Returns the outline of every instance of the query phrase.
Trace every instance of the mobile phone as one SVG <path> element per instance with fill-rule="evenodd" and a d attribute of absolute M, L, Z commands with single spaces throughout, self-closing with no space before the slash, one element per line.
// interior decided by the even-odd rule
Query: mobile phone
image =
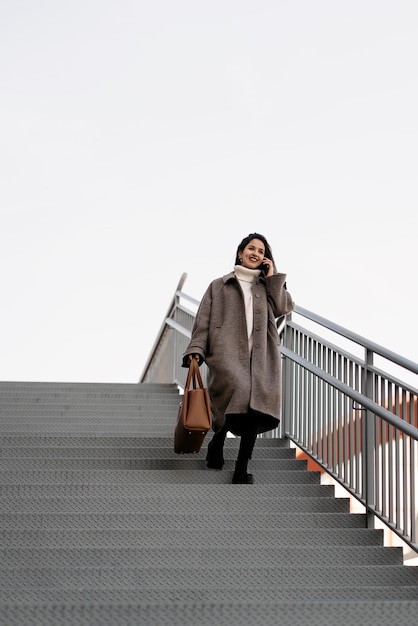
<path fill-rule="evenodd" d="M 269 265 L 265 263 L 262 263 L 260 266 L 261 271 L 266 274 L 268 273 L 269 269 Z"/>

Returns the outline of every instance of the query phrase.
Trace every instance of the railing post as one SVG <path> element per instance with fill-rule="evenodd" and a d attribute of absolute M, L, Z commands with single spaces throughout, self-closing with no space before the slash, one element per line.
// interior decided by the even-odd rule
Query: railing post
<path fill-rule="evenodd" d="M 375 518 L 373 512 L 376 506 L 375 493 L 375 467 L 374 456 L 375 452 L 374 448 L 375 444 L 375 418 L 373 414 L 370 410 L 364 410 L 363 438 L 363 482 L 367 513 L 367 526 L 374 529 L 374 522 Z M 370 368 L 373 364 L 373 351 L 366 348 L 365 357 L 365 366 L 363 374 L 363 392 L 365 396 L 371 400 L 374 400 L 373 378 L 373 373 Z"/>
<path fill-rule="evenodd" d="M 178 365 L 180 358 L 178 347 L 179 341 L 178 343 L 178 338 L 177 333 L 171 331 L 173 336 L 173 351 L 174 357 L 172 365 L 172 381 L 177 381 L 177 375 Z M 179 289 L 175 293 L 173 303 L 173 309 L 172 313 L 174 321 L 177 321 L 177 312 L 178 306 L 180 302 Z"/>
<path fill-rule="evenodd" d="M 411 495 L 411 540 L 414 544 L 418 543 L 418 469 L 418 441 L 412 441 L 411 450 L 411 465 L 412 471 L 411 478 L 412 482 Z"/>
<path fill-rule="evenodd" d="M 291 376 L 292 364 L 284 356 L 282 363 L 283 363 L 282 374 L 282 413 L 281 417 L 282 423 L 282 436 L 286 436 L 287 433 L 290 433 L 291 420 L 290 416 L 291 406 L 291 386 L 293 383 Z M 292 317 L 292 313 L 289 313 L 286 318 L 286 324 L 284 328 L 284 343 L 287 348 L 291 349 L 291 332 L 287 324 L 287 321 L 291 321 Z"/>

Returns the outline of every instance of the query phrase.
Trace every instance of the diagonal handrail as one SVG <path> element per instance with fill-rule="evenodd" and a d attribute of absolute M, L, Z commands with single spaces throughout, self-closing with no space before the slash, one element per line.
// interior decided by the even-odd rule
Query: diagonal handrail
<path fill-rule="evenodd" d="M 362 394 L 354 390 L 345 384 L 328 374 L 305 359 L 300 357 L 283 346 L 281 349 L 283 355 L 326 382 L 336 389 L 343 393 L 359 404 L 380 417 L 397 429 L 417 441 L 418 441 L 418 429 L 411 424 L 406 422 L 383 407 L 374 402 Z"/>
<path fill-rule="evenodd" d="M 370 521 L 377 515 L 417 552 L 418 510 L 418 389 L 373 365 L 377 355 L 413 374 L 418 373 L 418 364 L 299 306 L 295 313 L 364 348 L 364 358 L 356 357 L 293 321 L 292 314 L 288 316 L 281 332 L 284 376 L 283 405 L 284 433 L 366 506 Z"/>
<path fill-rule="evenodd" d="M 308 319 L 366 348 L 370 350 L 375 354 L 380 356 L 414 373 L 418 374 L 418 363 L 408 359 L 362 336 L 302 307 L 296 304 L 294 311 L 307 319 Z"/>

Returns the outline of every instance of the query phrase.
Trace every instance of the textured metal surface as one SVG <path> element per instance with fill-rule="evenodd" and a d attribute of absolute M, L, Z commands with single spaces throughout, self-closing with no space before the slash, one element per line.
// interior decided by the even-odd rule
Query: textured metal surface
<path fill-rule="evenodd" d="M 61 528 L 65 526 L 72 528 L 88 529 L 92 528 L 103 529 L 119 528 L 136 530 L 143 522 L 143 513 L 89 513 L 83 512 L 43 513 L 20 513 L 0 514 L 0 525 L 4 528 L 26 529 L 41 528 Z M 284 513 L 276 511 L 276 522 L 277 526 L 286 528 L 290 527 L 297 528 L 366 528 L 366 515 L 354 515 L 347 513 Z M 213 512 L 224 512 L 229 506 L 224 503 L 214 503 Z M 242 504 L 241 511 L 248 510 L 248 504 Z M 228 518 L 225 522 L 224 527 L 228 528 Z M 257 511 L 257 503 L 254 507 Z M 199 510 L 197 505 L 195 510 Z"/>
<path fill-rule="evenodd" d="M 412 624 L 417 612 L 418 568 L 402 566 L 402 549 L 383 547 L 383 532 L 366 528 L 366 515 L 351 515 L 347 498 L 334 498 L 334 488 L 320 484 L 319 473 L 307 471 L 305 462 L 295 460 L 294 452 L 284 440 L 258 439 L 250 466 L 257 482 L 253 485 L 231 485 L 231 477 L 240 440 L 226 439 L 224 470 L 211 472 L 205 465 L 207 438 L 199 455 L 175 455 L 171 446 L 179 396 L 175 386 L 0 383 L 0 497 L 0 622 L 12 626 L 108 625 L 138 624 L 196 626 L 216 623 L 230 626 L 282 624 L 315 625 L 336 624 Z"/>
<path fill-rule="evenodd" d="M 206 464 L 204 458 L 190 455 L 180 458 L 173 453 L 172 458 L 121 458 L 104 459 L 96 458 L 72 458 L 68 459 L 57 457 L 52 459 L 44 458 L 10 458 L 0 460 L 0 470 L 6 469 L 9 471 L 14 469 L 18 470 L 27 469 L 37 470 L 52 469 L 87 470 L 91 469 L 118 470 L 193 470 L 206 469 Z M 302 471 L 306 469 L 306 461 L 279 459 L 260 460 L 254 459 L 250 467 L 255 470 L 276 470 L 278 473 L 282 471 Z M 235 462 L 227 459 L 223 469 L 233 471 Z"/>
<path fill-rule="evenodd" d="M 21 499 L 17 498 L 7 498 L 2 501 L 2 513 L 15 512 L 24 512 L 28 510 L 32 512 L 79 512 L 133 513 L 146 512 L 159 510 L 166 513 L 179 513 L 192 508 L 202 510 L 209 507 L 212 509 L 212 502 L 207 503 L 203 497 L 201 503 L 197 498 L 192 504 L 186 499 L 176 497 L 166 498 L 163 502 L 159 502 L 152 498 L 100 498 L 88 496 L 76 498 L 66 497 L 46 498 L 34 497 Z M 302 513 L 310 512 L 314 513 L 349 512 L 349 502 L 345 499 L 317 498 L 305 498 L 282 498 L 279 504 L 273 500 L 265 499 L 258 501 L 247 501 L 247 506 L 252 503 L 264 512 L 277 513 L 279 508 L 282 513 Z M 222 507 L 228 506 L 229 512 L 243 510 L 242 501 L 232 500 L 227 503 L 222 501 Z"/>
<path fill-rule="evenodd" d="M 343 624 L 347 626 L 357 626 L 362 623 L 371 626 L 409 626 L 414 623 L 418 608 L 418 602 L 359 601 L 356 605 L 349 601 L 331 602 L 317 602 L 301 601 L 296 604 L 291 602 L 227 602 L 223 599 L 205 604 L 196 600 L 189 603 L 166 602 L 162 593 L 160 604 L 141 605 L 137 603 L 127 604 L 107 604 L 95 605 L 89 604 L 61 606 L 49 605 L 19 607 L 16 614 L 16 608 L 12 605 L 3 609 L 3 620 L 10 626 L 21 623 L 20 618 L 27 624 L 39 624 L 51 626 L 90 624 L 99 624 L 103 626 L 136 626 L 140 624 L 158 626 L 205 626 L 239 624 L 251 624 L 251 626 L 295 626 L 331 626 Z"/>
<path fill-rule="evenodd" d="M 232 471 L 207 471 L 204 461 L 202 461 L 200 470 L 134 470 L 109 469 L 97 470 L 5 470 L 0 473 L 0 484 L 21 483 L 67 483 L 72 482 L 107 483 L 108 481 L 124 483 L 134 483 L 140 485 L 144 483 L 183 485 L 188 484 L 230 484 L 232 476 Z M 279 472 L 275 471 L 257 471 L 256 479 L 260 484 L 269 483 L 273 484 L 280 483 L 318 484 L 321 480 L 318 473 L 303 471 L 284 470 Z"/>
<path fill-rule="evenodd" d="M 5 547 L 40 548 L 91 547 L 113 548 L 156 547 L 191 544 L 198 545 L 202 538 L 202 534 L 209 537 L 211 533 L 217 533 L 217 546 L 237 547 L 244 544 L 264 548 L 267 544 L 276 547 L 325 546 L 383 546 L 383 535 L 381 530 L 346 528 L 277 527 L 276 515 L 248 514 L 244 517 L 240 514 L 231 515 L 221 514 L 208 517 L 199 514 L 178 516 L 151 514 L 144 514 L 138 521 L 138 528 L 134 530 L 115 527 L 111 530 L 77 527 L 71 528 L 66 525 L 66 518 L 62 520 L 64 528 L 55 528 L 9 529 L 1 532 L 1 545 Z M 254 535 L 254 527 L 259 529 Z"/>
<path fill-rule="evenodd" d="M 289 566 L 308 565 L 315 567 L 334 564 L 335 556 L 332 550 L 324 550 L 323 546 L 318 547 L 306 546 L 277 547 L 266 542 L 264 547 L 248 545 L 243 550 L 243 541 L 232 541 L 233 545 L 205 546 L 203 541 L 195 536 L 195 545 L 191 545 L 190 538 L 183 537 L 183 542 L 176 540 L 176 548 L 165 544 L 161 547 L 142 547 L 131 546 L 127 548 L 102 547 L 98 548 L 89 547 L 23 548 L 0 548 L 0 561 L 3 568 L 24 568 L 29 563 L 36 563 L 37 567 L 62 568 L 65 563 L 65 568 L 86 567 L 145 567 L 187 567 L 190 562 L 203 567 L 215 567 L 221 562 L 238 562 L 240 567 L 269 566 Z M 402 565 L 402 549 L 371 546 L 338 546 L 339 559 L 345 566 L 360 565 Z M 171 538 L 175 540 L 174 533 Z"/>
<path fill-rule="evenodd" d="M 330 584 L 336 587 L 343 586 L 355 581 L 356 585 L 395 585 L 416 585 L 418 581 L 417 568 L 391 565 L 327 566 L 286 566 L 276 565 L 244 567 L 238 563 L 222 566 L 208 566 L 191 561 L 187 565 L 168 567 L 139 566 L 119 567 L 109 563 L 107 567 L 30 567 L 0 568 L 0 584 L 3 589 L 78 587 L 88 588 L 137 587 L 151 588 L 157 586 L 181 589 L 185 586 L 208 588 L 213 586 L 220 587 L 229 585 L 231 581 L 250 581 L 254 587 L 267 585 L 304 586 L 308 585 L 315 579 L 315 586 L 326 586 Z"/>
<path fill-rule="evenodd" d="M 67 460 L 84 459 L 102 459 L 106 460 L 115 459 L 119 460 L 124 459 L 134 460 L 141 459 L 180 459 L 174 452 L 172 447 L 133 447 L 128 445 L 124 447 L 116 447 L 112 448 L 106 447 L 78 448 L 74 446 L 70 447 L 28 447 L 4 446 L 1 451 L 0 460 L 13 462 L 46 459 Z M 270 461 L 281 459 L 294 459 L 295 451 L 289 448 L 263 448 L 261 446 L 254 451 L 253 460 L 261 460 L 271 466 Z M 226 450 L 224 454 L 225 459 L 231 461 L 235 460 L 238 451 L 234 448 L 233 450 Z M 203 453 L 190 459 L 204 458 Z M 183 461 L 188 460 L 186 456 Z"/>
<path fill-rule="evenodd" d="M 325 485 L 305 483 L 257 484 L 252 494 L 240 486 L 234 486 L 214 484 L 205 486 L 204 494 L 199 495 L 193 485 L 176 485 L 174 489 L 172 485 L 160 484 L 156 485 L 142 484 L 140 493 L 138 493 L 138 486 L 135 482 L 131 483 L 112 482 L 100 483 L 69 483 L 43 484 L 38 482 L 18 484 L 13 483 L 0 485 L 0 497 L 33 497 L 33 485 L 36 485 L 36 492 L 39 497 L 87 496 L 100 497 L 151 497 L 155 498 L 180 497 L 183 501 L 187 498 L 202 511 L 202 505 L 205 497 L 212 507 L 213 502 L 219 502 L 226 508 L 230 501 L 238 500 L 241 502 L 254 503 L 263 498 L 278 499 L 291 497 L 320 498 L 331 498 L 334 494 L 334 488 L 330 485 Z"/>
<path fill-rule="evenodd" d="M 217 602 L 221 597 L 224 602 L 238 602 L 244 604 L 249 601 L 248 590 L 245 586 L 234 586 L 232 580 L 230 585 L 222 588 L 218 587 L 203 588 L 197 587 L 191 587 L 183 589 L 159 588 L 149 588 L 145 589 L 141 587 L 109 589 L 48 589 L 42 590 L 43 603 L 60 603 L 64 605 L 79 603 L 84 604 L 120 604 L 141 602 L 141 605 L 167 603 L 196 603 L 197 598 L 200 603 Z M 275 586 L 252 587 L 256 593 L 256 603 L 282 601 L 304 601 L 311 600 L 316 602 L 324 599 L 336 602 L 336 596 L 341 600 L 359 601 L 364 600 L 416 600 L 416 589 L 411 586 L 398 587 L 388 586 L 369 586 L 341 587 L 329 586 L 325 587 L 315 586 L 311 583 L 307 586 L 280 586 L 280 594 Z M 39 603 L 38 591 L 33 589 L 20 589 L 15 591 L 0 591 L 0 601 L 14 604 Z"/>

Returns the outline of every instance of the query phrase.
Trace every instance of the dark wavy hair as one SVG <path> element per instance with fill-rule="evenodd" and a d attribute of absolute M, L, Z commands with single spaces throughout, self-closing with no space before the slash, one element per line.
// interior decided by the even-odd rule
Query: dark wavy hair
<path fill-rule="evenodd" d="M 258 233 L 251 233 L 246 237 L 244 238 L 238 246 L 236 254 L 235 265 L 241 264 L 240 263 L 239 253 L 243 251 L 246 246 L 254 239 L 258 239 L 264 243 L 265 249 L 265 257 L 269 259 L 273 262 L 273 266 L 274 272 L 278 272 L 277 271 L 275 263 L 271 248 L 266 238 L 262 234 Z"/>

